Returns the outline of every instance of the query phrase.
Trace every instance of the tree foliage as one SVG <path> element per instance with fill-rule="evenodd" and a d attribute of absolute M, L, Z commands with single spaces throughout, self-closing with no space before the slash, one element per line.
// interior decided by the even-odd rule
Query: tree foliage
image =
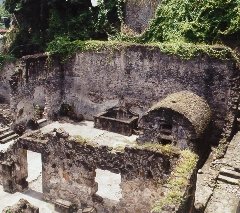
<path fill-rule="evenodd" d="M 158 41 L 165 42 L 180 41 L 196 43 L 215 43 L 223 40 L 227 40 L 233 38 L 239 40 L 240 26 L 240 0 L 163 0 L 158 7 L 155 19 L 151 23 L 150 27 L 144 35 L 144 41 Z"/>
<path fill-rule="evenodd" d="M 122 4 L 121 5 L 122 0 L 111 0 L 109 1 L 105 0 L 99 1 L 99 5 L 97 7 L 93 7 L 90 0 L 5 0 L 5 7 L 10 13 L 14 13 L 18 22 L 19 32 L 15 40 L 12 45 L 11 50 L 16 54 L 22 55 L 27 54 L 31 54 L 35 52 L 44 51 L 48 43 L 59 37 L 67 37 L 71 40 L 83 40 L 94 39 L 107 40 L 109 34 L 113 34 L 120 29 L 120 19 L 118 11 Z"/>

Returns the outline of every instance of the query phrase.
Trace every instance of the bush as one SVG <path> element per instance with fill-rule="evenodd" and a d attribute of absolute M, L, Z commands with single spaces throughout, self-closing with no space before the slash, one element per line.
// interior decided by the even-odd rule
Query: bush
<path fill-rule="evenodd" d="M 240 4 L 239 0 L 200 0 L 196 2 L 196 0 L 190 0 L 186 1 L 182 0 L 164 0 L 159 4 L 156 14 L 156 18 L 151 23 L 149 28 L 143 37 L 143 40 L 148 41 L 154 41 L 169 42 L 176 41 L 206 43 L 216 43 L 222 40 L 234 37 L 239 41 L 240 25 Z"/>

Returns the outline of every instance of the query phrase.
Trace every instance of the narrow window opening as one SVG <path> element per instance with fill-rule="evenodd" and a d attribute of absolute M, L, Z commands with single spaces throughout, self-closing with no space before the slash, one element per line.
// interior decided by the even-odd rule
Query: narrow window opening
<path fill-rule="evenodd" d="M 27 180 L 29 183 L 29 188 L 34 191 L 41 193 L 42 193 L 42 158 L 40 153 L 34 152 L 28 150 L 27 153 L 28 171 L 28 176 Z"/>
<path fill-rule="evenodd" d="M 172 133 L 172 125 L 168 124 L 161 124 L 160 129 L 160 133 L 166 135 L 171 135 Z"/>
<path fill-rule="evenodd" d="M 166 139 L 162 139 L 160 140 L 161 144 L 165 145 L 173 143 L 171 142 L 173 141 Z"/>

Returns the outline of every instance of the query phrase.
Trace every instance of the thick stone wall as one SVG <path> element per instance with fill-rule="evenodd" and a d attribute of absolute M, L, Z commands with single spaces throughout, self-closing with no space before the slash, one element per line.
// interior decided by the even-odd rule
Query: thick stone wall
<path fill-rule="evenodd" d="M 44 110 L 44 115 L 48 115 L 50 117 L 54 117 L 55 113 L 59 110 L 62 96 L 62 91 L 61 89 L 63 77 L 62 78 L 61 68 L 58 61 L 54 59 L 50 59 L 45 55 L 36 55 L 32 56 L 27 56 L 21 59 L 18 64 L 16 68 L 15 73 L 11 78 L 10 82 L 11 88 L 11 108 L 15 115 L 15 123 L 21 123 L 35 117 L 37 112 L 36 112 L 39 107 Z"/>
<path fill-rule="evenodd" d="M 54 59 L 49 62 L 48 56 L 35 56 L 27 57 L 22 60 L 22 67 L 17 73 L 13 75 L 11 83 L 12 87 L 11 102 L 12 108 L 16 115 L 15 119 L 19 122 L 34 117 L 34 106 L 38 105 L 44 109 L 44 114 L 51 118 L 58 113 L 62 103 L 69 104 L 77 115 L 82 114 L 86 120 L 93 120 L 93 116 L 119 104 L 121 102 L 127 103 L 131 110 L 141 115 L 147 111 L 153 104 L 158 102 L 170 94 L 181 91 L 187 90 L 205 99 L 209 105 L 212 111 L 212 121 L 210 125 L 210 132 L 207 132 L 209 141 L 215 142 L 219 140 L 223 128 L 225 124 L 225 118 L 230 116 L 234 118 L 234 112 L 231 111 L 232 103 L 238 102 L 238 89 L 234 85 L 239 85 L 239 71 L 233 61 L 229 60 L 224 61 L 204 55 L 188 60 L 184 60 L 176 56 L 164 54 L 156 47 L 152 47 L 132 45 L 133 46 L 121 47 L 118 49 L 91 51 L 76 54 L 76 56 L 66 62 L 64 66 L 60 65 L 59 60 Z"/>
<path fill-rule="evenodd" d="M 215 141 L 219 137 L 225 122 L 225 118 L 231 106 L 228 105 L 232 89 L 231 84 L 240 80 L 236 78 L 240 73 L 232 61 L 223 61 L 218 59 L 214 59 L 204 55 L 188 60 L 183 60 L 176 56 L 163 54 L 158 48 L 151 48 L 140 46 L 131 46 L 117 50 L 80 53 L 64 67 L 64 73 L 65 77 L 64 86 L 64 102 L 74 105 L 75 110 L 79 113 L 83 114 L 86 119 L 92 119 L 94 115 L 118 104 L 123 98 L 125 102 L 131 103 L 133 110 L 141 115 L 155 103 L 172 93 L 187 90 L 194 93 L 203 98 L 207 101 L 213 113 L 212 117 L 210 141 Z"/>
<path fill-rule="evenodd" d="M 10 103 L 10 95 L 11 91 L 10 89 L 9 80 L 10 80 L 12 75 L 14 72 L 15 68 L 15 64 L 13 63 L 6 63 L 0 70 L 0 103 Z"/>

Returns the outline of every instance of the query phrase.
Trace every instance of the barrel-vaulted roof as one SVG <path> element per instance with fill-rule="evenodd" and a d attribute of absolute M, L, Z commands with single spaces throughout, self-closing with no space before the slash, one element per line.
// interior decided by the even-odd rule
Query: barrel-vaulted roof
<path fill-rule="evenodd" d="M 210 107 L 206 101 L 206 100 L 199 96 L 191 92 L 187 91 L 183 91 L 175 93 L 168 95 L 168 96 L 152 106 L 149 110 L 148 113 L 149 113 L 156 110 L 163 109 L 170 109 L 177 112 L 181 114 L 189 120 L 192 124 L 196 131 L 197 135 L 200 135 L 206 128 L 210 121 L 211 117 L 211 111 Z"/>

